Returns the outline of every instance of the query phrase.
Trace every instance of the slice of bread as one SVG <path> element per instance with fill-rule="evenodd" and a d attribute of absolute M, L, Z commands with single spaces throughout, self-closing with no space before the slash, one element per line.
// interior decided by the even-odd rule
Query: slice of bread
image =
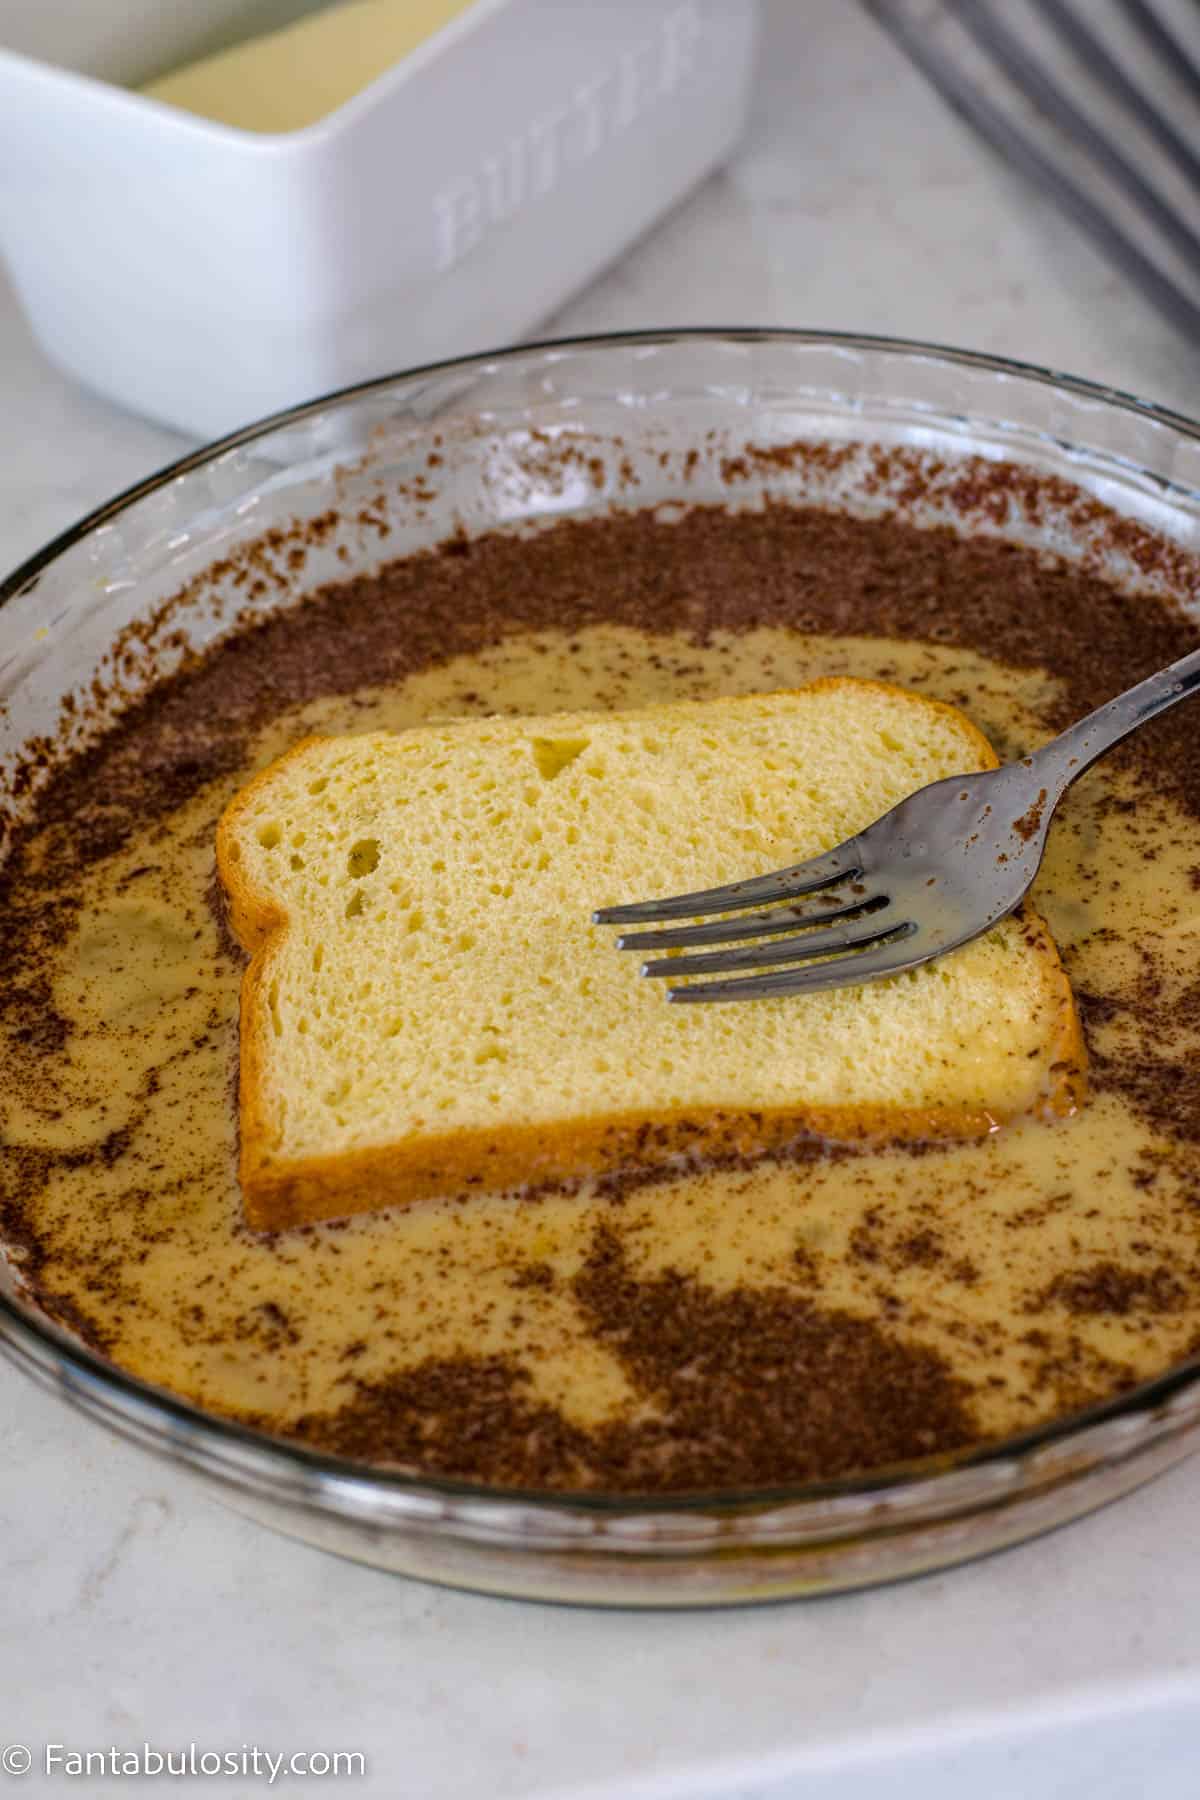
<path fill-rule="evenodd" d="M 622 714 L 489 719 L 359 736 L 307 739 L 254 779 L 226 810 L 218 831 L 218 864 L 235 932 L 252 957 L 244 982 L 241 1019 L 241 1178 L 248 1222 L 267 1230 L 434 1196 L 566 1180 L 602 1171 L 670 1164 L 683 1155 L 752 1155 L 813 1133 L 836 1140 L 971 1137 L 1020 1114 L 1072 1109 L 1084 1058 L 1070 989 L 1045 926 L 1029 909 L 949 957 L 898 979 L 826 993 L 729 1006 L 673 1007 L 590 915 L 595 906 L 711 885 L 773 869 L 835 845 L 927 781 L 995 764 L 985 738 L 955 709 L 878 683 L 831 678 L 794 692 L 659 706 Z"/>

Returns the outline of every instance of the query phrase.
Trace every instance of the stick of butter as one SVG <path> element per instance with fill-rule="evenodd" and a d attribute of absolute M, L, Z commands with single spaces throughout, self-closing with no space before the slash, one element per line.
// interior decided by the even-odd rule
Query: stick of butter
<path fill-rule="evenodd" d="M 474 0 L 349 0 L 298 22 L 202 59 L 144 86 L 146 96 L 224 124 L 256 132 L 288 132 L 306 127 L 337 108 L 464 10 Z"/>

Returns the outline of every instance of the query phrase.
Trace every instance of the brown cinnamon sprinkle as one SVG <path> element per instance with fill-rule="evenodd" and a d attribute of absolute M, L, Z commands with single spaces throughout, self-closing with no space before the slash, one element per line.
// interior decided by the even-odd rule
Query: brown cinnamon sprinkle
<path fill-rule="evenodd" d="M 1177 1311 L 1187 1303 L 1189 1290 L 1184 1278 L 1161 1263 L 1150 1269 L 1124 1268 L 1106 1260 L 1085 1268 L 1063 1272 L 1055 1276 L 1030 1304 L 1030 1310 L 1040 1310 L 1048 1305 L 1059 1304 L 1075 1315 L 1111 1314 L 1123 1316 L 1139 1309 L 1154 1313 Z"/>
<path fill-rule="evenodd" d="M 1049 667 L 1062 686 L 1044 724 L 1054 730 L 1196 644 L 1197 627 L 1168 605 L 1132 600 L 1093 573 L 993 540 L 776 504 L 752 515 L 696 507 L 681 526 L 636 513 L 562 524 L 530 541 L 498 534 L 396 562 L 379 577 L 329 587 L 292 613 L 254 625 L 155 690 L 97 745 L 54 774 L 29 829 L 18 829 L 0 887 L 0 1013 L 9 1032 L 31 1045 L 60 1048 L 69 1028 L 52 1006 L 56 951 L 71 930 L 81 875 L 242 760 L 257 728 L 289 706 L 329 693 L 347 694 L 483 648 L 509 633 L 617 622 L 647 632 L 687 629 L 696 639 L 768 625 L 961 645 L 1021 667 Z M 334 1414 L 307 1414 L 285 1427 L 305 1441 L 342 1454 L 399 1462 L 450 1475 L 525 1485 L 674 1491 L 819 1478 L 954 1449 L 978 1438 L 967 1394 L 944 1360 L 919 1343 L 820 1302 L 812 1255 L 796 1251 L 796 1286 L 717 1291 L 682 1273 L 634 1274 L 615 1226 L 597 1235 L 571 1290 L 597 1341 L 614 1353 L 645 1409 L 644 1418 L 586 1430 L 534 1397 L 527 1371 L 511 1358 L 461 1356 L 358 1385 Z M 1200 1016 L 1200 984 L 1183 1007 L 1163 999 L 1152 964 L 1129 1000 L 1081 997 L 1091 1037 L 1094 1086 L 1123 1096 L 1182 1153 L 1200 1140 L 1200 1074 L 1187 1046 Z M 0 1235 L 22 1252 L 22 1269 L 49 1309 L 103 1351 L 126 1296 L 120 1264 L 96 1260 L 81 1300 L 67 1300 L 48 1277 L 73 1254 L 68 1233 L 44 1237 L 28 1201 L 55 1160 L 50 1150 L 7 1150 L 0 1168 Z M 1150 1261 L 1146 1267 L 1098 1263 L 1054 1278 L 1033 1303 L 1079 1315 L 1147 1315 L 1200 1305 L 1200 1276 Z M 1147 795 L 1166 792 L 1200 821 L 1200 732 L 1181 708 L 1117 753 Z M 948 1264 L 934 1227 L 891 1238 L 867 1208 L 854 1235 L 855 1252 L 885 1283 L 914 1266 L 969 1286 L 981 1273 L 969 1263 Z M 1078 1343 L 1077 1353 L 1047 1350 L 1040 1379 L 1066 1406 L 1127 1382 L 1127 1374 Z M 304 1324 L 267 1308 L 245 1319 L 240 1342 L 282 1355 Z M 128 1206 L 138 1206 L 140 1171 L 128 1131 L 71 1157 L 129 1167 Z M 1002 467 L 963 501 L 995 517 L 1014 480 Z M 1120 1021 L 1122 1007 L 1136 1009 L 1143 1028 L 1137 1053 L 1097 1035 Z M 511 1276 L 518 1293 L 554 1285 L 548 1265 L 531 1264 Z M 56 835 L 53 866 L 33 866 L 27 847 L 47 827 Z M 1149 572 L 1151 552 L 1140 539 L 1132 548 Z M 614 1221 L 625 1195 L 612 1183 Z"/>
<path fill-rule="evenodd" d="M 1027 812 L 1013 822 L 1013 830 L 1026 842 L 1035 835 L 1040 828 L 1048 792 L 1043 787 Z"/>
<path fill-rule="evenodd" d="M 890 1337 L 871 1322 L 778 1288 L 717 1293 L 671 1269 L 650 1280 L 634 1275 L 616 1233 L 601 1229 L 572 1287 L 597 1339 L 614 1351 L 650 1416 L 582 1428 L 531 1396 L 529 1374 L 511 1359 L 492 1357 L 425 1365 L 382 1383 L 360 1383 L 353 1399 L 333 1415 L 305 1415 L 294 1429 L 303 1440 L 340 1454 L 521 1487 L 566 1486 L 628 1492 L 695 1491 L 837 1477 L 860 1469 L 953 1450 L 973 1441 L 967 1391 L 938 1356 Z"/>

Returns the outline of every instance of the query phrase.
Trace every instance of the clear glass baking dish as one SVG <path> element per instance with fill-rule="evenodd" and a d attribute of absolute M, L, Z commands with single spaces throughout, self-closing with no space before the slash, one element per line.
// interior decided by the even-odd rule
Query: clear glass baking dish
<path fill-rule="evenodd" d="M 524 347 L 376 381 L 277 416 L 184 459 L 84 519 L 0 584 L 0 774 L 13 766 L 31 737 L 55 729 L 63 696 L 103 682 L 112 710 L 245 613 L 286 605 L 326 578 L 362 571 L 459 528 L 525 527 L 600 507 L 716 500 L 750 506 L 775 493 L 868 512 L 888 508 L 1104 560 L 1110 577 L 1173 587 L 1185 603 L 1200 591 L 1200 426 L 1131 397 L 1033 367 L 915 343 L 804 332 L 740 330 L 643 333 Z M 282 1531 L 378 1567 L 477 1590 L 552 1600 L 632 1606 L 689 1606 L 776 1598 L 861 1586 L 952 1564 L 1059 1525 L 1143 1483 L 1200 1444 L 1200 1365 L 1192 1361 L 1104 1405 L 983 1450 L 808 1488 L 647 1500 L 484 1489 L 342 1462 L 228 1423 L 123 1373 L 51 1323 L 23 1296 L 15 1265 L 0 1257 L 0 1350 L 35 1380 L 111 1430 L 190 1470 L 230 1505 Z M 983 504 L 972 459 L 1010 460 L 1045 477 L 1037 506 Z M 1147 577 L 1137 531 L 1096 538 L 1097 502 L 1181 552 Z M 298 570 L 285 554 L 290 534 L 337 514 Z M 769 450 L 801 440 L 836 444 L 839 454 L 798 463 Z M 144 624 L 137 657 L 113 654 L 118 632 L 133 620 Z M 249 557 L 262 580 L 237 580 Z"/>

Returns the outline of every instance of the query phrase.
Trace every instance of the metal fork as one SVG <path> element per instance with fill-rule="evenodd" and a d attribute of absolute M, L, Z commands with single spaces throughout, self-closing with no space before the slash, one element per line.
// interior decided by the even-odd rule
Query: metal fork
<path fill-rule="evenodd" d="M 1196 130 L 1200 80 L 1200 44 L 1193 20 L 1187 22 L 1189 41 L 1169 27 L 1149 0 L 938 0 L 865 0 L 865 4 L 936 90 L 1007 160 L 1036 182 L 1179 329 L 1200 339 L 1200 238 L 1195 227 L 1200 175 Z"/>
<path fill-rule="evenodd" d="M 668 1000 L 680 1003 L 746 1000 L 849 986 L 901 974 L 977 938 L 1016 908 L 1037 875 L 1054 811 L 1069 786 L 1095 761 L 1134 730 L 1200 689 L 1199 649 L 1097 709 L 1029 757 L 988 771 L 943 779 L 912 794 L 863 831 L 820 856 L 775 872 L 684 895 L 600 909 L 593 915 L 595 923 L 622 926 L 726 914 L 704 923 L 628 933 L 618 938 L 618 949 L 669 953 L 643 964 L 641 974 L 652 977 L 727 976 L 668 988 Z"/>

